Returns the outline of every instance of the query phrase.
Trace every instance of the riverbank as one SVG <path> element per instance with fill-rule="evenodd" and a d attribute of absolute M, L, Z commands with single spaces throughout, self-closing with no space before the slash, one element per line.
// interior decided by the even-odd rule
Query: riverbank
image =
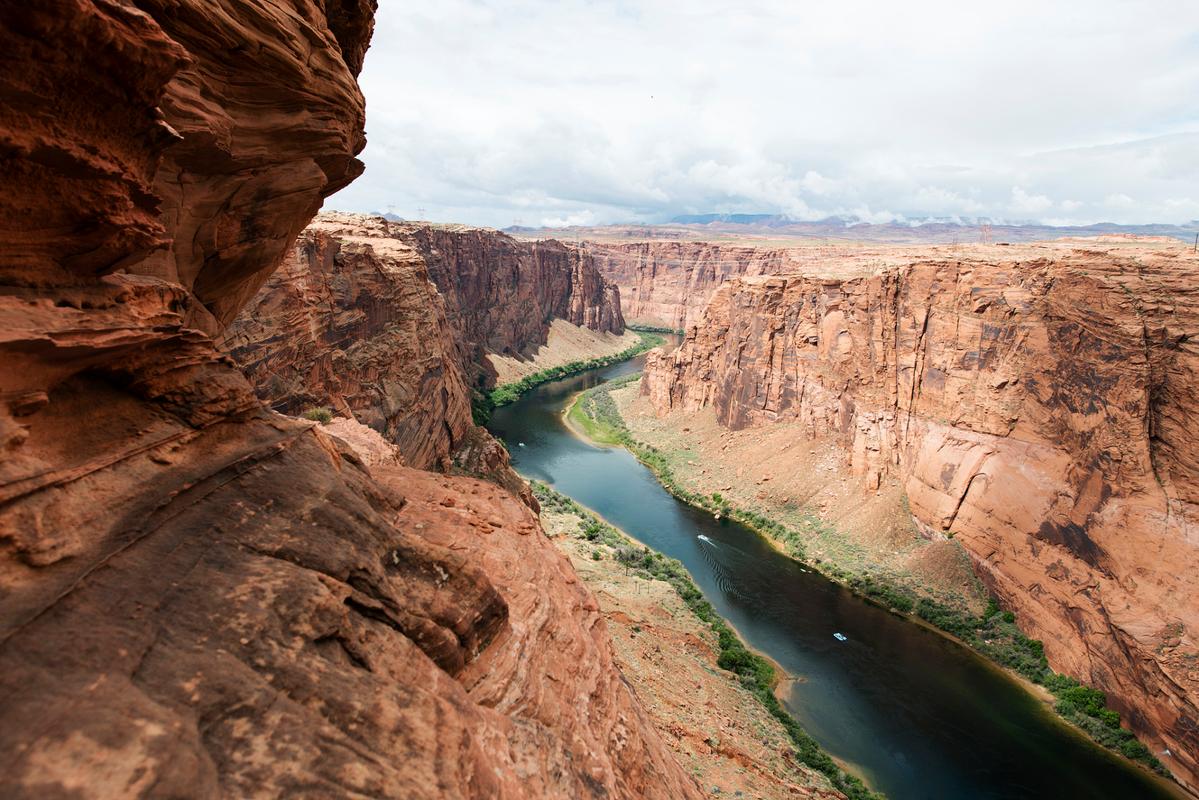
<path fill-rule="evenodd" d="M 619 664 L 675 753 L 706 790 L 718 787 L 721 794 L 761 797 L 845 797 L 862 800 L 881 797 L 835 763 L 783 708 L 774 692 L 779 673 L 770 660 L 748 649 L 732 627 L 716 613 L 680 563 L 650 550 L 564 495 L 536 481 L 532 488 L 542 507 L 542 526 L 574 563 L 577 572 L 601 602 L 618 654 Z"/>
<path fill-rule="evenodd" d="M 715 515 L 734 519 L 757 532 L 788 556 L 838 582 L 863 597 L 909 620 L 920 621 L 964 644 L 1015 676 L 1045 689 L 1057 714 L 1097 743 L 1163 776 L 1169 775 L 1161 764 L 1120 722 L 1118 713 L 1105 707 L 1104 694 L 1050 670 L 1040 642 L 1025 637 L 1016 625 L 1014 616 L 989 600 L 979 610 L 915 591 L 910 582 L 894 584 L 886 579 L 886 571 L 850 571 L 828 557 L 828 542 L 839 539 L 827 521 L 809 507 L 795 509 L 803 524 L 784 523 L 765 511 L 760 503 L 754 508 L 743 508 L 732 500 L 735 483 L 726 474 L 723 494 L 693 478 L 703 470 L 695 448 L 667 449 L 643 441 L 631 431 L 613 394 L 631 396 L 636 392 L 635 375 L 583 392 L 569 407 L 566 418 L 574 430 L 601 443 L 618 444 L 628 449 L 654 473 L 664 488 L 680 500 Z M 824 557 L 812 557 L 809 551 L 817 546 Z M 681 477 L 680 463 L 694 467 Z M 770 455 L 763 450 L 757 460 L 766 460 Z M 756 499 L 762 500 L 764 493 L 759 487 Z M 745 463 L 745 455 L 731 463 Z M 864 558 L 854 564 L 870 563 Z"/>
<path fill-rule="evenodd" d="M 626 329 L 640 332 L 669 334 L 681 336 L 686 332 L 682 328 L 675 329 L 667 326 L 631 323 L 626 325 Z"/>
<path fill-rule="evenodd" d="M 597 331 L 585 326 L 573 324 L 564 319 L 554 318 L 550 323 L 545 342 L 530 353 L 519 355 L 488 354 L 485 358 L 495 372 L 497 386 L 514 383 L 538 372 L 573 363 L 614 355 L 635 347 L 641 343 L 637 331 L 627 328 L 620 334 Z"/>
<path fill-rule="evenodd" d="M 653 333 L 637 333 L 638 341 L 618 352 L 590 358 L 572 361 L 538 370 L 525 375 L 518 380 L 502 384 L 487 392 L 476 392 L 472 406 L 474 420 L 477 425 L 485 425 L 494 409 L 514 402 L 523 394 L 536 386 L 573 375 L 625 361 L 665 343 L 663 337 Z"/>

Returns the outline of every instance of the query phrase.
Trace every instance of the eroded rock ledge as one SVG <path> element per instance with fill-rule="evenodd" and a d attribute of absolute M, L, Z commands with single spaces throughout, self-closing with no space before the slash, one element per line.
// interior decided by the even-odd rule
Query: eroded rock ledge
<path fill-rule="evenodd" d="M 940 251 L 900 266 L 879 266 L 870 259 L 832 269 L 733 279 L 717 290 L 700 323 L 690 328 L 682 346 L 672 354 L 651 354 L 642 388 L 658 410 L 711 408 L 732 429 L 784 420 L 803 424 L 810 435 L 839 437 L 849 466 L 871 491 L 884 480 L 898 480 L 906 490 L 915 519 L 930 536 L 954 535 L 969 551 L 981 576 L 1044 647 L 1053 667 L 1103 688 L 1139 734 L 1173 756 L 1162 759 L 1194 790 L 1199 766 L 1199 627 L 1199 444 L 1192 424 L 1199 392 L 1199 262 L 1179 245 L 1064 244 Z"/>
<path fill-rule="evenodd" d="M 175 2 L 94 0 L 39 0 L 2 6 L 0 25 L 0 350 L 0 749 L 9 757 L 0 785 L 4 797 L 238 797 L 252 795 L 378 797 L 695 797 L 699 791 L 670 756 L 611 661 L 611 646 L 593 599 L 544 539 L 529 508 L 493 484 L 375 463 L 376 473 L 318 426 L 265 410 L 242 373 L 211 341 L 270 274 L 327 194 L 354 177 L 362 138 L 362 98 L 354 81 L 370 36 L 373 2 L 349 0 Z"/>

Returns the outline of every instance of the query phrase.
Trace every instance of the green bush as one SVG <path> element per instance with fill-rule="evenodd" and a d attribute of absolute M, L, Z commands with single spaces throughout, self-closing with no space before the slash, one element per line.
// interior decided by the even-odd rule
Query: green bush
<path fill-rule="evenodd" d="M 475 425 L 484 426 L 489 422 L 495 406 L 490 394 L 481 390 L 477 389 L 472 392 L 472 419 Z"/>
<path fill-rule="evenodd" d="M 304 419 L 325 424 L 331 422 L 333 418 L 333 413 L 328 407 L 314 407 L 306 410 L 302 415 Z"/>

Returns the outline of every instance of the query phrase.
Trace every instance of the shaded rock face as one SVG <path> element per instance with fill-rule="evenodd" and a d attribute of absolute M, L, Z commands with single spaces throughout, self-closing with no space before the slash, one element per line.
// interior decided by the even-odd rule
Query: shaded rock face
<path fill-rule="evenodd" d="M 277 411 L 297 415 L 314 406 L 327 406 L 379 431 L 388 440 L 397 444 L 407 464 L 420 468 L 445 466 L 474 426 L 460 340 L 447 319 L 445 305 L 418 250 L 385 236 L 386 222 L 380 220 L 367 236 L 331 224 L 323 217 L 302 234 L 279 268 L 227 332 L 222 344 L 244 368 L 260 398 Z"/>
<path fill-rule="evenodd" d="M 521 355 L 547 342 L 550 322 L 556 318 L 600 332 L 623 333 L 624 327 L 619 289 L 601 276 L 590 257 L 553 239 L 524 244 L 496 231 L 458 226 L 407 226 L 401 226 L 401 233 L 425 258 L 430 275 L 445 299 L 449 319 L 460 334 L 472 379 L 489 387 L 494 381 L 485 354 Z"/>
<path fill-rule="evenodd" d="M 904 484 L 914 518 L 929 535 L 954 535 L 972 555 L 978 572 L 1032 636 L 1042 639 L 1052 666 L 1103 688 L 1139 733 L 1174 755 L 1163 760 L 1194 790 L 1199 748 L 1199 544 L 1199 443 L 1191 420 L 1199 410 L 1199 351 L 1192 337 L 1199 326 L 1199 260 L 1177 248 L 1148 252 L 1072 250 L 1060 245 L 1012 262 L 965 260 L 921 262 L 845 278 L 791 275 L 735 279 L 717 292 L 702 320 L 673 354 L 651 353 L 643 386 L 657 410 L 714 408 L 722 424 L 736 428 L 779 420 L 800 421 L 815 435 L 833 434 L 843 441 L 848 462 L 870 489 L 889 477 Z"/>
<path fill-rule="evenodd" d="M 296 0 L 271 6 L 250 0 L 185 3 L 174 0 L 141 0 L 136 4 L 150 14 L 189 52 L 206 56 L 192 59 L 175 75 L 161 104 L 163 113 L 183 139 L 165 151 L 152 188 L 161 205 L 161 220 L 172 234 L 167 246 L 143 261 L 138 270 L 187 286 L 199 301 L 189 321 L 213 334 L 230 322 L 271 273 L 326 196 L 351 182 L 363 169 L 355 155 L 364 147 L 364 102 L 355 80 L 372 30 L 374 0 Z"/>
<path fill-rule="evenodd" d="M 623 244 L 588 242 L 584 249 L 604 277 L 614 283 L 620 290 L 623 312 L 629 322 L 683 329 L 698 322 L 715 290 L 727 280 L 744 275 L 774 274 L 790 265 L 794 258 L 787 250 L 729 246 L 704 242 L 680 242 L 657 241 Z"/>
<path fill-rule="evenodd" d="M 668 755 L 611 662 L 609 641 L 591 598 L 541 535 L 531 509 L 492 484 L 414 471 L 372 457 L 377 473 L 319 426 L 266 411 L 239 369 L 196 324 L 216 333 L 275 266 L 324 195 L 354 175 L 363 103 L 353 80 L 369 39 L 372 4 L 337 2 L 119 4 L 108 0 L 46 0 L 0 7 L 0 148 L 0 650 L 0 750 L 9 755 L 0 788 L 3 797 L 136 797 L 351 796 L 355 797 L 698 796 L 697 789 Z"/>
<path fill-rule="evenodd" d="M 243 365 L 259 396 L 274 409 L 295 415 L 312 406 L 328 406 L 373 428 L 398 445 L 409 466 L 447 468 L 452 460 L 477 467 L 494 462 L 505 484 L 521 483 L 508 472 L 504 448 L 486 445 L 487 433 L 475 429 L 471 412 L 471 387 L 490 384 L 487 352 L 525 353 L 546 342 L 551 320 L 561 319 L 599 331 L 622 333 L 619 291 L 600 277 L 589 261 L 554 241 L 523 245 L 498 232 L 457 226 L 433 226 L 390 222 L 380 217 L 331 212 L 320 215 L 302 234 L 283 264 L 225 334 L 222 345 Z"/>

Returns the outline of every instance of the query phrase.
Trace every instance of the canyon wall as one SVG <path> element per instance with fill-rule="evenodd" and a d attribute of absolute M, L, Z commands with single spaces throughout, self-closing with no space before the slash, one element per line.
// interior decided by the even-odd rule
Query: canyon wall
<path fill-rule="evenodd" d="M 734 429 L 784 420 L 800 422 L 813 436 L 833 434 L 843 441 L 847 463 L 871 492 L 885 479 L 902 483 L 916 521 L 929 536 L 953 536 L 967 548 L 980 575 L 1031 636 L 1041 639 L 1053 667 L 1105 690 L 1136 732 L 1146 738 L 1180 779 L 1195 790 L 1199 753 L 1199 437 L 1190 421 L 1199 411 L 1199 260 L 1179 246 L 1127 247 L 1063 245 L 943 251 L 899 267 L 859 262 L 855 268 L 734 279 L 723 286 L 675 353 L 652 352 L 642 387 L 658 411 L 712 407 L 722 423 Z"/>
<path fill-rule="evenodd" d="M 448 320 L 444 300 L 430 278 L 424 257 L 401 239 L 388 236 L 386 220 L 324 214 L 303 231 L 281 265 L 225 334 L 222 344 L 242 366 L 260 398 L 275 410 L 298 416 L 308 408 L 324 406 L 375 429 L 397 445 L 407 465 L 422 468 L 444 466 L 472 430 L 471 401 L 459 336 Z"/>
<path fill-rule="evenodd" d="M 369 41 L 374 4 L 368 0 L 288 0 L 278 3 L 36 0 L 0 8 L 0 333 L 0 747 L 8 756 L 0 793 L 11 798 L 320 796 L 397 797 L 696 797 L 700 791 L 673 760 L 612 662 L 611 646 L 594 600 L 543 536 L 532 510 L 495 485 L 364 460 L 313 423 L 271 413 L 213 339 L 273 271 L 325 197 L 359 172 L 363 102 L 354 79 Z"/>
<path fill-rule="evenodd" d="M 471 412 L 471 388 L 492 384 L 487 353 L 522 355 L 546 343 L 552 319 L 560 319 L 601 332 L 623 333 L 619 292 L 599 275 L 589 261 L 554 241 L 523 245 L 496 231 L 465 227 L 390 222 L 381 217 L 331 212 L 321 214 L 300 236 L 279 269 L 226 332 L 222 344 L 243 366 L 261 399 L 276 410 L 295 415 L 314 406 L 328 406 L 375 429 L 397 445 L 409 466 L 445 468 L 466 443 L 481 444 L 487 434 L 475 428 Z M 506 454 L 496 444 L 494 454 L 507 464 Z"/>
<path fill-rule="evenodd" d="M 701 242 L 650 241 L 633 243 L 588 242 L 580 248 L 592 259 L 602 275 L 619 288 L 624 316 L 632 323 L 680 329 L 688 327 L 699 321 L 713 293 L 724 281 L 744 275 L 774 274 L 787 268 L 795 259 L 789 250 L 733 246 Z"/>
<path fill-rule="evenodd" d="M 490 387 L 495 379 L 484 357 L 490 353 L 506 356 L 523 355 L 547 341 L 551 319 L 559 319 L 600 332 L 621 333 L 624 329 L 619 288 L 602 277 L 590 257 L 553 239 L 524 244 L 496 231 L 453 225 L 409 226 L 406 234 L 425 259 L 432 279 L 445 299 L 448 315 L 461 336 L 473 381 Z"/>

